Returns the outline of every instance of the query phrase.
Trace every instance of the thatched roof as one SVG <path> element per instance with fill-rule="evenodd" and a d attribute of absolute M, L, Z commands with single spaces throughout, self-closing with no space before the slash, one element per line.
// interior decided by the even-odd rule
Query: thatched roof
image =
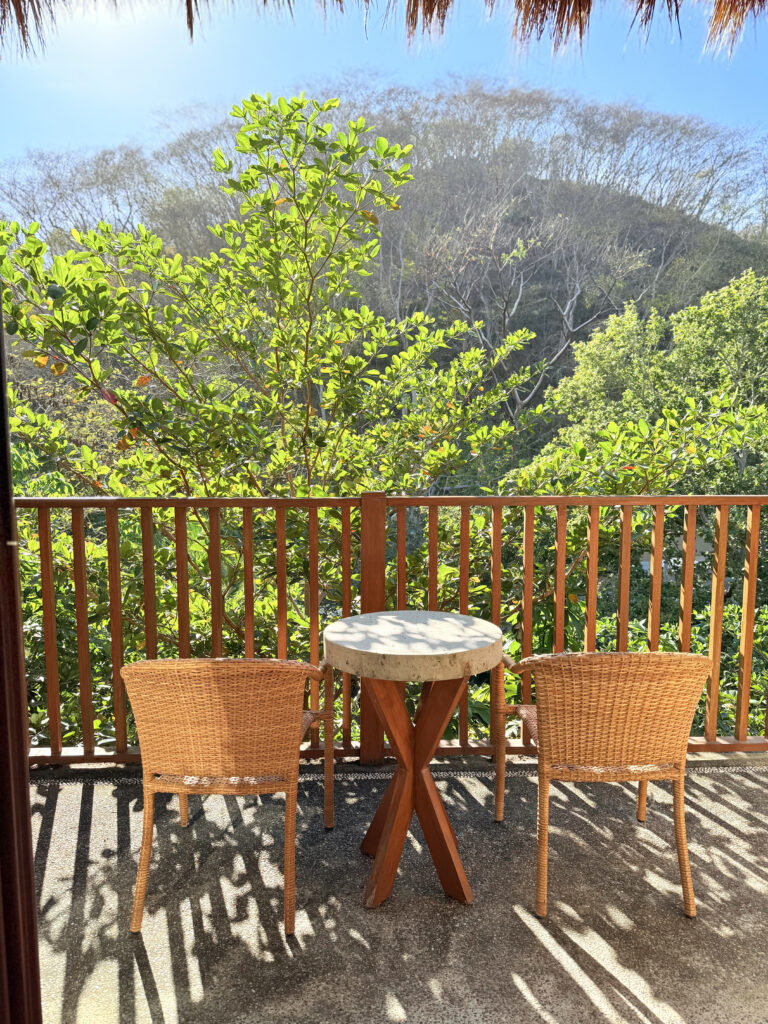
<path fill-rule="evenodd" d="M 556 48 L 572 37 L 583 38 L 588 27 L 594 0 L 484 0 L 489 9 L 502 2 L 511 4 L 515 11 L 514 34 L 522 42 L 550 34 Z M 53 24 L 56 12 L 66 6 L 68 0 L 0 0 L 0 51 L 16 44 L 24 53 L 45 40 L 46 34 Z M 748 18 L 760 16 L 768 7 L 768 0 L 714 0 L 709 26 L 709 45 L 725 43 L 730 48 L 737 42 Z M 406 7 L 406 22 L 409 36 L 419 29 L 442 28 L 455 0 L 404 0 Z M 629 0 L 640 29 L 648 28 L 657 8 L 663 9 L 672 21 L 677 21 L 682 0 Z M 191 36 L 201 6 L 216 0 L 174 0 L 178 4 L 180 17 L 184 16 Z M 343 8 L 345 0 L 326 0 Z M 286 0 L 263 0 L 264 4 L 274 3 L 283 4 Z M 399 0 L 387 0 L 387 5 L 395 5 Z M 359 0 L 366 5 L 376 0 Z M 122 0 L 111 0 L 118 6 Z"/>

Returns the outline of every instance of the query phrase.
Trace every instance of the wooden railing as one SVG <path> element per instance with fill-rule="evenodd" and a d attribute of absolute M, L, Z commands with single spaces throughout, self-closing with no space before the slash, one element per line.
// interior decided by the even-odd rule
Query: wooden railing
<path fill-rule="evenodd" d="M 676 586 L 674 644 L 684 651 L 705 643 L 714 664 L 702 705 L 702 735 L 691 736 L 691 750 L 768 750 L 760 709 L 750 711 L 756 602 L 760 563 L 760 516 L 768 496 L 669 496 L 395 497 L 372 491 L 357 498 L 259 499 L 17 498 L 22 538 L 22 582 L 33 611 L 27 630 L 27 653 L 34 663 L 42 634 L 39 675 L 44 676 L 48 743 L 30 747 L 33 763 L 137 760 L 120 672 L 124 659 L 203 655 L 302 657 L 319 662 L 322 625 L 339 616 L 388 608 L 422 607 L 483 615 L 502 625 L 509 644 L 520 657 L 544 649 L 604 649 L 607 645 L 605 606 L 611 601 L 611 645 L 620 650 L 638 646 L 638 616 L 632 614 L 631 601 L 647 593 L 643 644 L 652 650 L 671 643 L 669 590 Z M 365 690 L 346 674 L 339 679 L 337 754 L 378 762 L 386 752 L 383 733 Z M 460 704 L 454 739 L 444 741 L 439 754 L 491 753 L 492 739 L 483 728 L 484 705 L 466 691 Z M 730 655 L 736 691 L 731 732 L 718 730 L 725 608 L 732 620 L 739 604 L 738 658 Z M 77 677 L 79 736 L 70 744 L 62 727 L 62 695 L 71 694 Z M 694 597 L 705 576 L 711 597 L 707 622 L 694 621 Z M 112 727 L 94 714 L 94 672 Z M 303 753 L 310 758 L 321 752 L 316 731 Z M 508 744 L 509 751 L 531 750 L 522 735 Z M 531 700 L 531 678 L 522 678 L 520 698 Z M 741 601 L 726 600 L 726 592 L 741 591 Z M 648 567 L 638 565 L 638 553 L 647 554 Z M 314 688 L 309 698 L 315 707 L 320 696 Z"/>

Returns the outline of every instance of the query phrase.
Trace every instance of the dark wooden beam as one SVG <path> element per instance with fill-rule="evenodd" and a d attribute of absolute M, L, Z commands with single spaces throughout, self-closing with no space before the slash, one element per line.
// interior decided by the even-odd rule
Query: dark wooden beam
<path fill-rule="evenodd" d="M 15 512 L 13 505 L 9 427 L 6 392 L 5 345 L 0 322 L 0 795 L 1 834 L 0 847 L 0 1020 L 21 1024 L 42 1024 L 41 998 L 38 955 L 35 888 L 29 800 L 27 721 L 27 702 L 21 622 L 21 606 Z"/>

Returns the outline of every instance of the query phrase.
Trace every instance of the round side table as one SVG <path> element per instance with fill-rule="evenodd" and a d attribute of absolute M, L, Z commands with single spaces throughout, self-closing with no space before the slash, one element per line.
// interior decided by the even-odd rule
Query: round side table
<path fill-rule="evenodd" d="M 338 620 L 324 629 L 324 660 L 336 669 L 365 678 L 371 700 L 382 722 L 398 764 L 360 848 L 375 859 L 365 892 L 365 906 L 374 907 L 390 896 L 413 812 L 417 815 L 445 894 L 465 904 L 472 901 L 473 895 L 460 860 L 456 838 L 428 765 L 431 761 L 470 675 L 498 668 L 502 655 L 502 634 L 498 626 L 478 618 L 451 613 L 421 611 L 373 612 Z M 423 682 L 419 703 L 412 722 L 400 682 Z"/>

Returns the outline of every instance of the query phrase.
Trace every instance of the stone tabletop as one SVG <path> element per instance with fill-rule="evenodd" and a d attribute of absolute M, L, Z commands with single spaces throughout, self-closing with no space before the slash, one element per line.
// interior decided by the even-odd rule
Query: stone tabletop
<path fill-rule="evenodd" d="M 457 678 L 490 670 L 500 663 L 502 652 L 502 633 L 498 626 L 479 618 L 453 613 L 414 610 L 369 613 L 341 619 L 326 627 L 323 634 L 325 659 L 337 669 L 359 676 L 397 681 L 423 682 Z"/>

